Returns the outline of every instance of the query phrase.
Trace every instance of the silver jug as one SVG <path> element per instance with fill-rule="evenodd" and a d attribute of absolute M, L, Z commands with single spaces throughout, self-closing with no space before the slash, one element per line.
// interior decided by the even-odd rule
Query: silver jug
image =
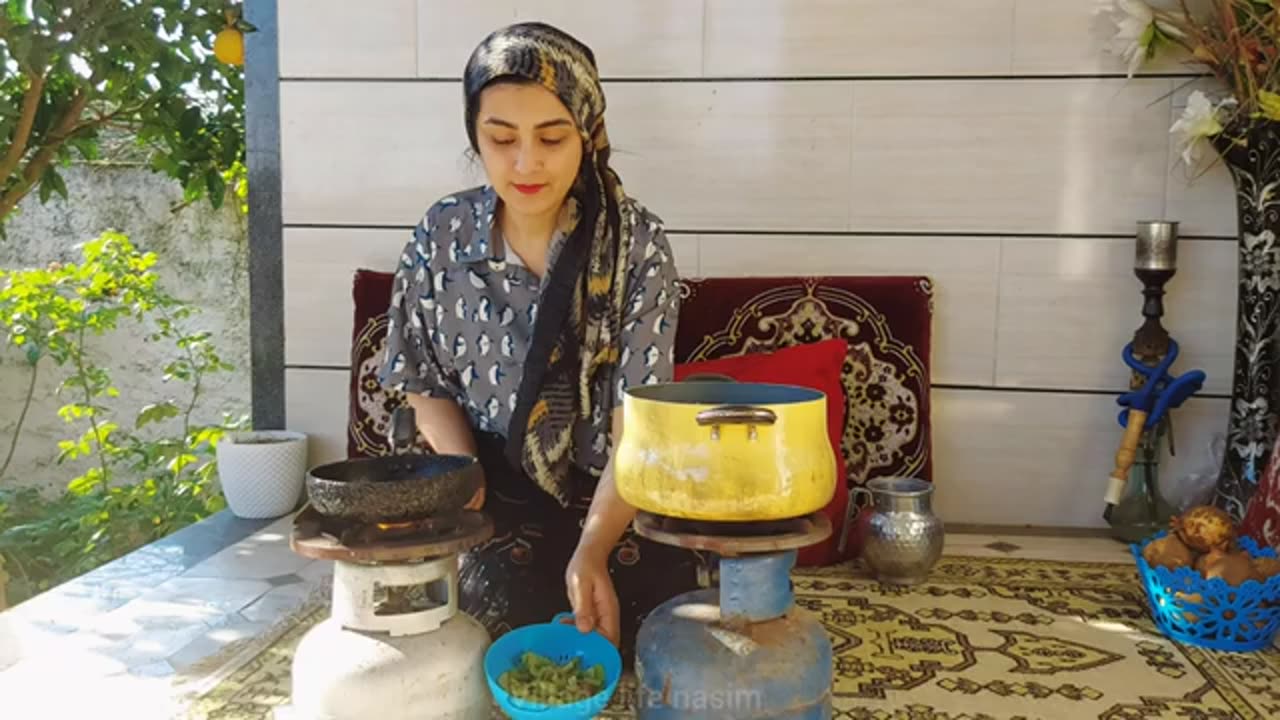
<path fill-rule="evenodd" d="M 931 499 L 934 488 L 933 484 L 914 478 L 887 477 L 870 480 L 865 488 L 855 488 L 852 501 L 865 493 L 870 499 L 870 507 L 854 511 L 873 513 L 867 523 L 863 556 L 870 570 L 881 583 L 911 585 L 924 581 L 941 556 L 944 544 L 944 528 L 942 520 L 932 513 Z"/>

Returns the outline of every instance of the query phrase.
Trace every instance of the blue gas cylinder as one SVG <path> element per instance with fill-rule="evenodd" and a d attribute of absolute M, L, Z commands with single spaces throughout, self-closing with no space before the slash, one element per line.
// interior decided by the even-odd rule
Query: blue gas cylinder
<path fill-rule="evenodd" d="M 817 618 L 793 604 L 789 574 L 796 553 L 787 552 L 722 559 L 720 571 L 720 588 L 694 591 L 668 600 L 650 613 L 639 630 L 636 643 L 637 717 L 641 720 L 680 720 L 723 718 L 742 720 L 825 720 L 832 717 L 832 647 L 825 630 Z"/>

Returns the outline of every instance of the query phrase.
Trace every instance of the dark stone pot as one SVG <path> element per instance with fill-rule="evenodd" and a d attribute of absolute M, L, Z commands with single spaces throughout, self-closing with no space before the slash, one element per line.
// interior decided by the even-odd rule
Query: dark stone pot
<path fill-rule="evenodd" d="M 481 487 L 484 472 L 476 459 L 460 455 L 397 455 L 393 456 L 351 459 L 315 467 L 307 475 L 306 486 L 311 505 L 321 514 L 333 518 L 363 522 L 397 522 L 421 517 L 453 514 L 461 511 Z"/>

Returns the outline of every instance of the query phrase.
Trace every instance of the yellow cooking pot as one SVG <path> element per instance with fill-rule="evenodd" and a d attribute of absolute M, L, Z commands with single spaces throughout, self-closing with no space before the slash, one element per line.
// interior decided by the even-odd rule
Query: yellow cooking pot
<path fill-rule="evenodd" d="M 714 521 L 752 521 L 775 520 L 806 515 L 827 506 L 834 494 L 837 468 L 827 429 L 827 399 L 823 393 L 811 389 L 785 385 L 710 381 L 657 384 L 627 389 L 623 402 L 623 432 L 614 460 L 615 481 L 622 499 L 640 510 L 670 517 Z"/>

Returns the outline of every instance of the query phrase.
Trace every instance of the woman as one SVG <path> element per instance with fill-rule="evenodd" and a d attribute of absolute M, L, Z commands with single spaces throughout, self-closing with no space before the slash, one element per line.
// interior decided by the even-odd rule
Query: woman
<path fill-rule="evenodd" d="M 459 607 L 486 624 L 493 636 L 571 608 L 579 630 L 598 630 L 629 654 L 639 622 L 657 603 L 706 583 L 707 563 L 698 553 L 648 542 L 627 531 L 635 511 L 618 497 L 609 460 L 619 437 L 622 399 L 626 387 L 672 380 L 678 292 L 672 253 L 659 219 L 627 196 L 609 164 L 610 149 L 604 122 L 605 102 L 591 49 L 545 23 L 525 23 L 497 31 L 475 49 L 464 75 L 465 121 L 471 147 L 482 162 L 489 184 L 441 200 L 429 209 L 402 255 L 391 302 L 384 384 L 407 395 L 423 436 L 435 453 L 476 455 L 485 471 L 486 485 L 469 507 L 482 508 L 495 522 L 494 538 L 462 558 Z"/>

